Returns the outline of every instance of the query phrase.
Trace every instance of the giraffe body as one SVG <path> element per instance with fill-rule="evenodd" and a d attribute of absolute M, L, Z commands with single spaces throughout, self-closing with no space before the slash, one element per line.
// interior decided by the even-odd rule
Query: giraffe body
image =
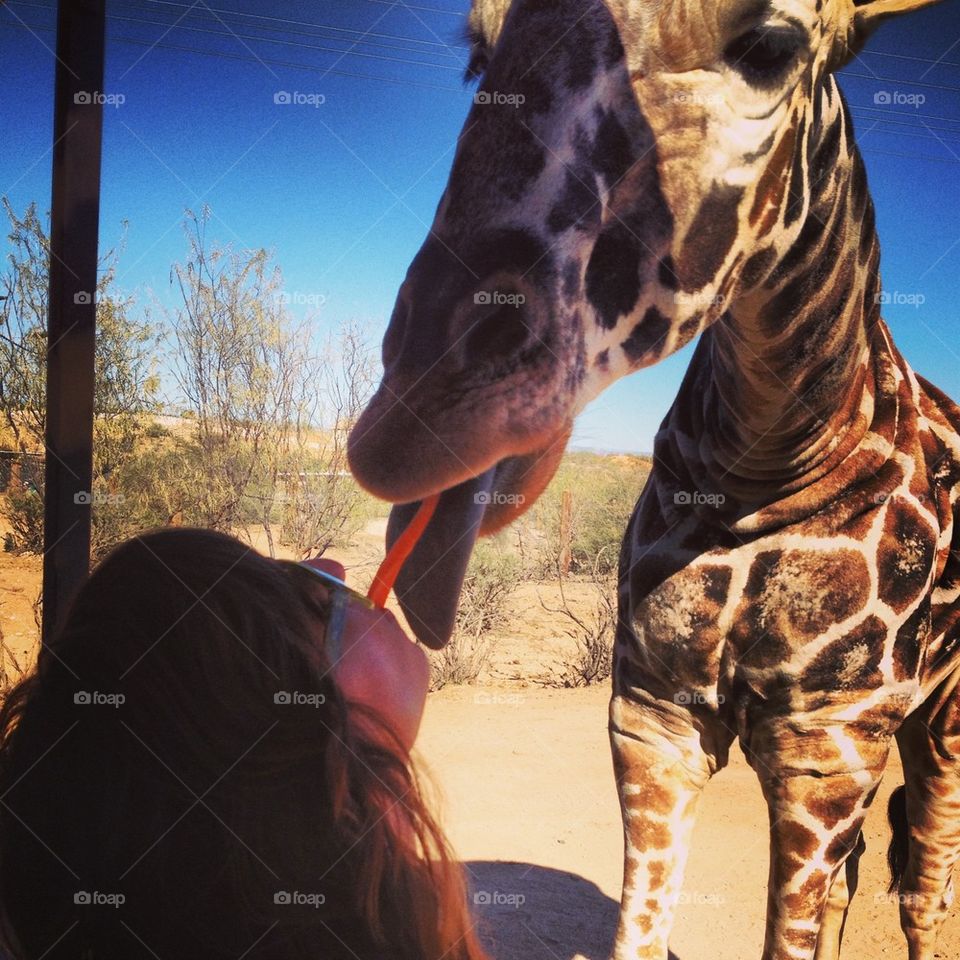
<path fill-rule="evenodd" d="M 940 747 L 958 760 L 943 759 L 920 723 L 908 722 L 904 769 L 921 764 L 960 788 L 960 698 L 957 648 L 960 643 L 960 526 L 955 489 L 960 481 L 960 410 L 913 374 L 881 326 L 877 332 L 878 402 L 868 431 L 840 465 L 862 461 L 838 487 L 829 473 L 791 505 L 781 500 L 732 521 L 738 510 L 722 492 L 700 493 L 699 515 L 690 511 L 690 471 L 677 453 L 678 416 L 671 412 L 658 439 L 656 462 L 625 536 L 610 725 L 625 819 L 627 857 L 620 955 L 665 958 L 672 908 L 679 898 L 684 848 L 691 832 L 698 793 L 709 777 L 724 765 L 735 737 L 758 775 L 778 828 L 772 835 L 772 859 L 769 957 L 836 957 L 863 817 L 879 783 L 893 738 L 911 715 L 942 698 Z M 918 892 L 916 882 L 900 886 L 908 922 L 915 913 L 942 915 L 942 890 Z M 939 814 L 951 843 L 938 851 L 951 869 L 960 851 L 960 798 L 953 798 Z M 925 795 L 913 812 L 914 823 L 923 818 L 930 799 Z M 821 929 L 828 930 L 835 943 L 817 942 Z M 932 956 L 918 945 L 910 959 Z M 690 409 L 681 391 L 675 408 Z M 638 746 L 638 728 L 649 738 Z M 793 897 L 789 912 L 778 906 Z"/>
<path fill-rule="evenodd" d="M 430 236 L 411 266 L 385 338 L 383 383 L 350 436 L 351 467 L 368 489 L 402 505 L 443 490 L 435 519 L 398 581 L 397 594 L 418 636 L 435 647 L 446 641 L 473 538 L 507 524 L 534 501 L 555 471 L 575 415 L 611 381 L 655 363 L 701 336 L 681 389 L 656 438 L 653 470 L 630 521 L 621 553 L 610 734 L 624 823 L 624 885 L 615 960 L 665 960 L 699 796 L 738 738 L 759 778 L 770 813 L 770 869 L 764 960 L 836 960 L 863 844 L 861 826 L 896 738 L 907 781 L 890 813 L 901 826 L 895 860 L 909 960 L 932 960 L 960 841 L 960 408 L 909 369 L 880 316 L 879 249 L 865 171 L 834 71 L 853 56 L 877 23 L 924 0 L 476 0 L 470 17 L 471 71 L 483 77 Z"/>

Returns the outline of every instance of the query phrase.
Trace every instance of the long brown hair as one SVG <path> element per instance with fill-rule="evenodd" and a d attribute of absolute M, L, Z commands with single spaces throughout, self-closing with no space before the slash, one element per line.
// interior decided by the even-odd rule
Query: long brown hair
<path fill-rule="evenodd" d="M 401 745 L 358 735 L 355 706 L 346 707 L 316 637 L 316 617 L 324 615 L 292 570 L 221 534 L 180 528 L 159 531 L 130 540 L 106 558 L 79 593 L 55 641 L 41 652 L 35 672 L 13 689 L 0 710 L 0 938 L 16 959 L 241 957 L 257 960 L 304 959 L 484 960 L 465 903 L 462 875 L 424 802 L 415 772 Z"/>

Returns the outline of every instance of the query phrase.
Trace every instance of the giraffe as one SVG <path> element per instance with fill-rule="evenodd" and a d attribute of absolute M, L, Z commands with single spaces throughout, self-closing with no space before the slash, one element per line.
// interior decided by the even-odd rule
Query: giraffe
<path fill-rule="evenodd" d="M 896 832 L 890 853 L 910 960 L 929 960 L 949 906 L 960 838 L 960 408 L 908 366 L 880 315 L 879 249 L 866 175 L 834 71 L 854 57 L 878 23 L 929 0 L 474 0 L 469 17 L 470 73 L 480 81 L 430 233 L 408 271 L 383 341 L 383 380 L 349 437 L 351 468 L 365 488 L 394 503 L 387 539 L 394 538 L 423 496 L 443 492 L 437 513 L 396 587 L 413 632 L 430 646 L 449 639 L 464 570 L 476 537 L 502 528 L 531 505 L 553 475 L 577 413 L 608 385 L 699 338 L 680 390 L 655 439 L 653 467 L 622 540 L 609 730 L 624 825 L 624 878 L 615 960 L 665 960 L 699 797 L 737 738 L 756 773 L 769 810 L 770 867 L 763 960 L 836 960 L 863 845 L 861 826 L 896 738 L 906 775 L 889 808 Z"/>

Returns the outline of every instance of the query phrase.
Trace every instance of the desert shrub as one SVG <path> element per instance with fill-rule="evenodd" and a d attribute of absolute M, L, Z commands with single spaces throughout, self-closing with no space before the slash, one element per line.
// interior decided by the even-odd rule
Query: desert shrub
<path fill-rule="evenodd" d="M 2 205 L 10 225 L 6 270 L 0 277 L 0 417 L 6 447 L 37 464 L 30 482 L 0 498 L 0 511 L 9 524 L 12 551 L 40 553 L 43 548 L 43 473 L 38 454 L 45 446 L 46 406 L 45 401 L 47 301 L 49 262 L 49 240 L 34 203 L 29 205 L 22 217 L 17 215 L 5 197 Z M 117 480 L 135 453 L 156 403 L 159 384 L 154 361 L 157 338 L 151 325 L 135 315 L 134 302 L 116 291 L 117 251 L 109 251 L 100 259 L 96 301 L 97 338 L 95 351 L 93 491 L 74 491 L 95 503 L 98 494 L 114 492 Z M 126 528 L 123 498 L 115 497 L 106 511 L 93 510 L 93 542 L 103 544 L 112 540 L 111 528 Z"/>
<path fill-rule="evenodd" d="M 187 217 L 188 256 L 171 271 L 181 302 L 167 313 L 173 351 L 171 368 L 186 429 L 173 431 L 155 421 L 160 387 L 154 362 L 159 341 L 153 327 L 136 312 L 134 302 L 115 288 L 118 255 L 112 251 L 101 258 L 98 284 L 93 489 L 77 492 L 92 508 L 92 554 L 94 562 L 118 542 L 144 529 L 173 522 L 221 529 L 242 535 L 262 526 L 273 554 L 275 525 L 283 541 L 303 555 L 348 541 L 371 514 L 371 500 L 346 473 L 346 436 L 373 388 L 376 356 L 361 325 L 347 322 L 331 333 L 327 343 L 316 344 L 310 318 L 298 322 L 289 313 L 280 270 L 264 250 L 238 251 L 209 244 L 205 234 L 209 213 Z M 50 242 L 34 203 L 20 217 L 4 198 L 3 207 L 10 224 L 7 265 L 0 277 L 0 448 L 37 463 L 36 477 L 0 496 L 0 512 L 9 523 L 3 549 L 13 552 L 43 551 L 43 451 L 45 428 L 46 310 Z"/>
<path fill-rule="evenodd" d="M 431 652 L 431 690 L 437 690 L 448 684 L 467 684 L 475 681 L 489 661 L 493 646 L 493 635 L 506 622 L 506 604 L 516 585 L 520 566 L 518 559 L 508 550 L 501 539 L 479 541 L 471 559 L 464 582 L 454 633 L 449 643 L 441 651 Z"/>
<path fill-rule="evenodd" d="M 148 424 L 144 431 L 144 437 L 155 440 L 162 439 L 172 436 L 172 432 L 167 427 L 155 421 Z"/>
<path fill-rule="evenodd" d="M 296 471 L 291 471 L 283 501 L 281 516 L 281 542 L 291 547 L 302 556 L 324 553 L 328 549 L 347 546 L 370 519 L 382 512 L 383 504 L 367 494 L 348 473 L 330 470 L 325 461 L 300 460 L 294 464 Z"/>
<path fill-rule="evenodd" d="M 2 513 L 10 528 L 5 537 L 5 551 L 13 553 L 32 553 L 39 554 L 43 552 L 44 507 L 42 492 L 32 486 L 23 486 L 18 489 L 10 489 L 2 499 Z"/>
<path fill-rule="evenodd" d="M 26 668 L 5 641 L 2 631 L 0 629 L 0 700 L 4 699 L 11 688 L 25 676 Z"/>
<path fill-rule="evenodd" d="M 306 385 L 318 408 L 318 415 L 301 423 L 295 433 L 289 462 L 286 467 L 288 479 L 281 537 L 303 556 L 323 552 L 332 547 L 345 546 L 368 521 L 378 514 L 382 505 L 362 489 L 350 474 L 347 458 L 348 434 L 374 391 L 376 379 L 375 353 L 366 330 L 357 322 L 348 322 L 333 333 L 323 347 L 323 361 L 317 374 Z"/>
<path fill-rule="evenodd" d="M 2 625 L 0 625 L 0 702 L 4 699 L 15 684 L 24 678 L 30 665 L 25 662 L 26 658 L 19 657 L 8 644 L 3 632 Z M 39 631 L 38 600 L 34 605 L 34 615 L 38 639 Z"/>
<path fill-rule="evenodd" d="M 555 476 L 541 498 L 532 508 L 525 528 L 532 545 L 526 552 L 529 559 L 529 572 L 538 578 L 548 578 L 554 574 L 562 552 L 561 521 L 563 493 L 569 490 L 572 501 L 570 524 L 570 572 L 578 575 L 611 574 L 616 570 L 620 545 L 627 523 L 650 470 L 650 459 L 636 456 L 614 456 L 575 452 L 565 456 Z"/>
<path fill-rule="evenodd" d="M 172 269 L 180 300 L 168 316 L 173 335 L 174 377 L 183 402 L 192 413 L 192 438 L 198 446 L 206 480 L 203 497 L 195 506 L 201 525 L 245 535 L 255 526 L 263 530 L 271 556 L 275 554 L 274 527 L 279 524 L 279 540 L 301 555 L 320 553 L 355 533 L 362 494 L 347 472 L 345 439 L 372 391 L 376 370 L 373 350 L 363 327 L 353 322 L 342 325 L 322 344 L 316 343 L 312 319 L 296 320 L 287 308 L 290 298 L 283 288 L 283 274 L 265 250 L 239 251 L 209 243 L 205 234 L 210 212 L 198 215 L 189 214 L 185 225 L 189 247 L 187 259 Z"/>
<path fill-rule="evenodd" d="M 91 557 L 95 563 L 118 543 L 142 531 L 176 522 L 198 525 L 202 515 L 194 507 L 205 490 L 205 481 L 200 468 L 199 453 L 194 444 L 177 438 L 149 436 L 145 431 L 135 450 L 106 478 L 95 478 L 92 501 L 93 519 L 91 541 Z"/>
<path fill-rule="evenodd" d="M 564 591 L 563 580 L 558 578 L 561 606 L 552 608 L 541 600 L 541 605 L 551 613 L 561 614 L 568 624 L 562 633 L 573 642 L 572 651 L 562 656 L 557 671 L 535 678 L 542 685 L 568 688 L 585 686 L 607 680 L 611 673 L 613 648 L 617 618 L 617 589 L 615 579 L 598 572 L 590 580 L 597 591 L 591 612 L 578 613 L 571 606 Z"/>

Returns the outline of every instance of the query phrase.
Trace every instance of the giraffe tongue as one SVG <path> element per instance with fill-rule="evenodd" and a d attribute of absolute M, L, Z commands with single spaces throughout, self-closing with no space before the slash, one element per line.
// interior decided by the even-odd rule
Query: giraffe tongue
<path fill-rule="evenodd" d="M 492 487 L 496 468 L 492 467 L 485 473 L 444 492 L 426 529 L 401 569 L 395 583 L 395 592 L 401 608 L 416 637 L 427 646 L 438 650 L 448 642 L 453 632 L 460 594 L 468 562 L 482 522 L 487 496 Z M 387 528 L 386 543 L 388 550 L 416 513 L 419 502 L 394 506 L 391 510 Z"/>

